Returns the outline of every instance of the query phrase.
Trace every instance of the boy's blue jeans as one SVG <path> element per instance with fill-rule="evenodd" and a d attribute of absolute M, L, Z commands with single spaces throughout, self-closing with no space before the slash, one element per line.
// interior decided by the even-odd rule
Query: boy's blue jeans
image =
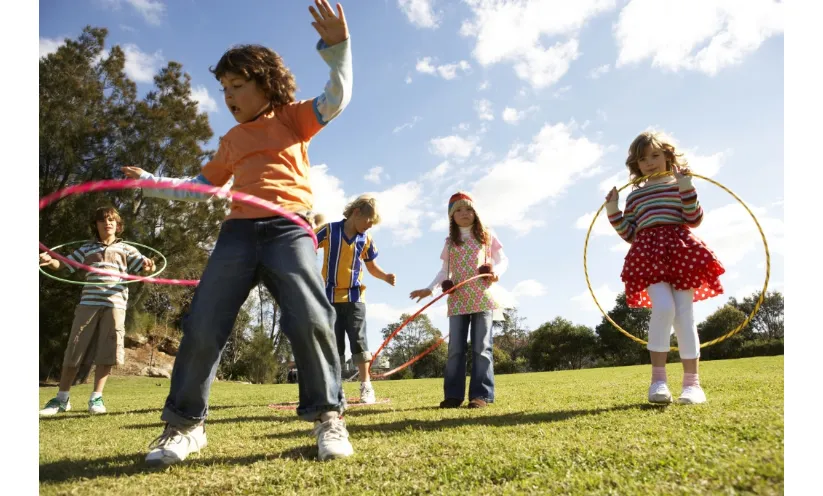
<path fill-rule="evenodd" d="M 297 413 L 302 419 L 313 421 L 323 412 L 333 410 L 342 413 L 345 403 L 340 378 L 340 366 L 333 329 L 334 311 L 325 295 L 322 278 L 316 263 L 316 254 L 312 240 L 303 228 L 281 216 L 261 219 L 232 219 L 225 221 L 194 296 L 190 310 L 183 321 L 183 335 L 172 373 L 170 390 L 161 419 L 175 426 L 185 427 L 198 424 L 206 418 L 211 384 L 214 379 L 223 349 L 231 333 L 237 316 L 251 289 L 261 280 L 278 303 L 281 310 L 281 327 L 291 345 L 299 377 L 299 402 Z"/>

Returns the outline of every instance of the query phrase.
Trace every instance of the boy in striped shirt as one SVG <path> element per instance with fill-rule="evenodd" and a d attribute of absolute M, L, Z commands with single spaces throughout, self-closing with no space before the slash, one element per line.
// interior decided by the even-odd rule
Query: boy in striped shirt
<path fill-rule="evenodd" d="M 124 324 L 128 298 L 128 289 L 117 276 L 87 272 L 85 278 L 88 283 L 111 283 L 85 285 L 75 315 L 64 358 L 58 394 L 40 412 L 40 416 L 52 416 L 70 410 L 69 394 L 71 385 L 80 365 L 93 359 L 95 366 L 95 381 L 94 390 L 88 403 L 88 411 L 93 414 L 107 413 L 102 398 L 103 389 L 114 365 L 124 365 Z M 72 261 L 103 270 L 123 273 L 152 272 L 155 268 L 154 262 L 140 253 L 136 248 L 123 242 L 116 236 L 124 230 L 121 218 L 114 207 L 99 207 L 92 215 L 90 225 L 94 238 L 66 257 Z M 54 270 L 64 267 L 72 274 L 78 269 L 52 258 L 48 253 L 41 253 L 40 264 Z"/>
<path fill-rule="evenodd" d="M 375 198 L 369 195 L 361 195 L 344 208 L 344 220 L 322 225 L 316 231 L 319 249 L 324 248 L 322 272 L 326 295 L 336 311 L 335 331 L 337 348 L 341 364 L 344 363 L 345 339 L 348 334 L 353 361 L 358 367 L 361 384 L 360 391 L 361 403 L 375 403 L 375 394 L 370 381 L 368 366 L 372 356 L 368 348 L 366 329 L 366 309 L 364 295 L 366 287 L 362 283 L 364 268 L 373 276 L 394 286 L 396 282 L 396 276 L 384 272 L 375 262 L 378 252 L 371 235 L 366 232 L 380 221 Z"/>

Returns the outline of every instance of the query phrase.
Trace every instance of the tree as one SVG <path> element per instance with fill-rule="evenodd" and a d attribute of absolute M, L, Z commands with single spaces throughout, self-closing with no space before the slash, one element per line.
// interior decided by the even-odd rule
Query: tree
<path fill-rule="evenodd" d="M 494 340 L 494 346 L 505 352 L 511 360 L 516 360 L 526 355 L 528 346 L 528 338 L 529 330 L 525 323 L 526 318 L 519 316 L 517 308 L 504 309 L 504 320 L 493 322 Z"/>
<path fill-rule="evenodd" d="M 767 339 L 782 339 L 784 336 L 784 297 L 779 291 L 768 291 L 758 311 L 747 326 L 759 337 Z M 742 302 L 738 302 L 736 298 L 732 297 L 729 300 L 729 304 L 741 311 L 747 316 L 751 313 L 761 293 L 757 292 L 744 298 Z"/>
<path fill-rule="evenodd" d="M 413 374 L 414 378 L 428 378 L 443 377 L 448 356 L 448 343 L 444 342 L 428 354 L 410 366 Z M 433 337 L 417 346 L 414 352 L 414 356 L 418 355 L 428 349 L 441 339 L 438 337 Z"/>
<path fill-rule="evenodd" d="M 553 321 L 543 324 L 529 335 L 529 362 L 532 369 L 545 371 L 573 369 L 579 369 L 594 362 L 597 349 L 597 337 L 590 328 L 582 325 L 574 325 L 572 322 L 557 316 Z"/>
<path fill-rule="evenodd" d="M 388 357 L 391 367 L 396 367 L 406 362 L 418 354 L 424 344 L 434 339 L 439 339 L 442 335 L 440 331 L 433 326 L 427 315 L 421 314 L 411 321 L 392 339 L 381 353 Z M 402 314 L 398 322 L 390 324 L 381 331 L 384 339 L 393 333 L 404 322 L 409 318 L 410 314 Z"/>
<path fill-rule="evenodd" d="M 136 86 L 125 74 L 125 54 L 117 45 L 104 52 L 107 29 L 86 27 L 76 40 L 69 39 L 54 53 L 40 59 L 39 132 L 39 193 L 41 197 L 73 184 L 119 177 L 122 165 L 137 165 L 147 170 L 175 176 L 195 176 L 212 153 L 204 148 L 213 135 L 206 117 L 191 97 L 190 79 L 177 62 L 170 62 L 154 79 L 154 89 L 142 100 L 138 100 Z M 88 217 L 95 206 L 108 205 L 118 208 L 125 223 L 124 239 L 148 245 L 162 252 L 167 258 L 166 275 L 183 279 L 196 279 L 200 277 L 224 215 L 225 202 L 217 201 L 202 203 L 143 201 L 139 192 L 131 190 L 91 193 L 80 199 L 66 198 L 40 211 L 39 239 L 51 245 L 89 238 Z M 81 287 L 40 278 L 40 377 L 57 375 Z M 143 313 L 153 314 L 159 309 L 144 306 L 145 299 L 152 297 L 147 283 L 130 284 L 126 329 L 133 329 Z M 163 290 L 169 297 L 162 317 L 177 326 L 193 295 L 193 288 L 165 286 Z"/>
<path fill-rule="evenodd" d="M 727 304 L 713 313 L 703 322 L 696 326 L 701 343 L 705 343 L 724 335 L 742 324 L 746 317 L 743 312 L 731 305 Z M 705 348 L 701 349 L 701 359 L 722 359 L 734 357 L 745 341 L 751 337 L 751 332 L 745 329 L 730 338 Z"/>
<path fill-rule="evenodd" d="M 650 363 L 649 355 L 645 347 L 625 336 L 621 333 L 604 317 L 594 331 L 599 338 L 601 356 L 611 365 L 628 365 L 644 363 Z M 617 297 L 615 306 L 608 314 L 610 318 L 631 334 L 646 341 L 648 337 L 648 325 L 652 310 L 628 308 L 625 293 L 621 292 Z"/>

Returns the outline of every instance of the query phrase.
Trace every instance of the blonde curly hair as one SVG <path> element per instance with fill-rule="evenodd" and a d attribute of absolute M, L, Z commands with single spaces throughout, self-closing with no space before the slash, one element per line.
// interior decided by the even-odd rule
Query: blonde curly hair
<path fill-rule="evenodd" d="M 359 210 L 360 214 L 367 216 L 373 221 L 373 225 L 379 224 L 381 219 L 378 209 L 376 198 L 372 195 L 368 194 L 364 194 L 359 196 L 345 207 L 343 214 L 344 218 L 348 219 L 352 216 L 355 210 Z"/>

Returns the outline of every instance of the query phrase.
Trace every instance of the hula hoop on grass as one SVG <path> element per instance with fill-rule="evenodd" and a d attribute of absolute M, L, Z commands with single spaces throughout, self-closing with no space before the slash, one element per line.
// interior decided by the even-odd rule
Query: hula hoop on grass
<path fill-rule="evenodd" d="M 89 182 L 64 188 L 40 199 L 39 204 L 40 212 L 49 205 L 61 199 L 71 195 L 92 192 L 118 190 L 138 188 L 149 189 L 170 189 L 203 193 L 258 207 L 288 219 L 303 228 L 310 235 L 316 250 L 317 246 L 317 239 L 311 226 L 299 216 L 273 203 L 255 196 L 241 192 L 225 191 L 219 187 L 188 183 L 174 185 L 170 180 L 153 181 L 155 180 L 128 179 L 124 180 L 106 180 Z M 82 264 L 68 259 L 46 247 L 43 243 L 39 242 L 40 248 L 54 258 L 73 267 L 96 273 L 113 276 L 117 276 L 124 280 L 131 280 L 162 284 L 193 286 L 198 284 L 200 280 L 164 279 L 148 276 L 142 277 L 102 270 Z"/>
<path fill-rule="evenodd" d="M 63 282 L 80 285 L 99 286 L 117 284 L 128 284 L 136 282 L 140 282 L 140 280 L 131 280 L 116 282 L 91 282 L 77 281 L 61 278 L 44 271 L 41 265 L 38 270 L 43 274 L 52 279 Z M 160 256 L 162 260 L 162 267 L 156 272 L 145 277 L 146 279 L 155 277 L 164 271 L 167 266 L 167 259 L 160 251 L 143 244 L 132 242 L 122 241 L 122 243 L 129 245 L 138 246 L 149 250 Z M 87 243 L 87 240 L 81 240 L 79 241 L 74 241 L 50 248 L 51 251 L 55 251 L 66 246 L 82 243 Z"/>
<path fill-rule="evenodd" d="M 381 345 L 373 356 L 369 364 L 369 371 L 379 354 L 395 335 L 399 333 L 404 327 L 418 316 L 430 306 L 446 295 L 450 294 L 465 284 L 480 278 L 487 277 L 491 277 L 491 274 L 479 274 L 463 281 L 457 284 L 447 291 L 442 293 L 433 299 L 414 314 L 408 318 L 391 334 L 386 339 Z M 448 335 L 441 338 L 431 346 L 420 354 L 399 366 L 382 374 L 371 374 L 371 377 L 381 379 L 389 376 L 405 368 L 419 360 L 441 345 L 448 337 Z"/>
<path fill-rule="evenodd" d="M 743 200 L 728 188 L 717 181 L 688 171 L 687 175 L 705 180 L 724 190 L 737 200 L 746 210 L 756 225 L 763 242 L 766 259 L 766 271 L 765 280 L 759 297 L 752 311 L 740 325 L 726 334 L 710 341 L 701 344 L 700 349 L 720 342 L 732 336 L 742 330 L 751 320 L 758 311 L 765 298 L 770 276 L 770 254 L 765 234 L 756 217 Z M 605 318 L 620 332 L 631 339 L 641 344 L 647 344 L 647 342 L 629 333 L 611 319 L 598 302 L 590 282 L 587 267 L 587 249 L 590 236 L 598 216 L 605 207 L 607 202 L 604 202 L 597 211 L 589 227 L 585 240 L 583 257 L 584 273 L 589 291 L 596 305 Z M 618 189 L 619 192 L 630 186 L 651 178 L 674 174 L 671 170 L 642 177 L 630 182 Z M 669 351 L 677 351 L 678 347 L 671 347 Z"/>

